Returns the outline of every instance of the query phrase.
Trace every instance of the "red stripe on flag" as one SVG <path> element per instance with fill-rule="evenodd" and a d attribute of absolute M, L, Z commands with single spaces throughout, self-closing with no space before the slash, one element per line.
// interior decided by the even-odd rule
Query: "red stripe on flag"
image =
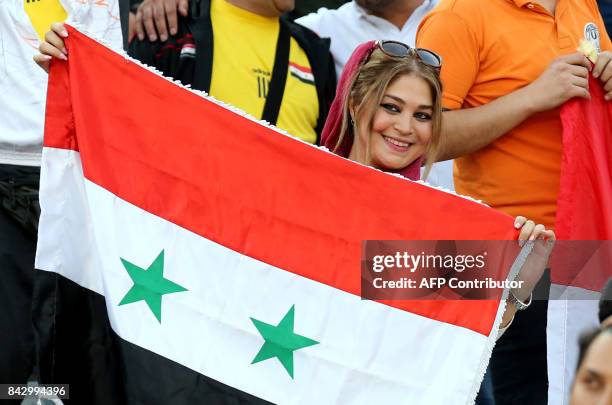
<path fill-rule="evenodd" d="M 52 62 L 45 134 L 45 146 L 77 150 L 77 137 L 85 176 L 126 201 L 231 249 L 283 269 L 356 295 L 360 295 L 360 267 L 361 241 L 365 239 L 403 240 L 468 239 L 508 240 L 515 237 L 512 218 L 484 206 L 352 163 L 275 132 L 185 90 L 108 50 L 69 27 L 67 43 L 70 53 L 69 62 Z M 391 306 L 488 334 L 493 324 L 498 303 L 489 301 L 393 301 Z"/>
<path fill-rule="evenodd" d="M 290 66 L 291 66 L 302 72 L 307 73 L 312 73 L 312 70 L 309 68 L 304 66 L 298 65 L 298 64 L 294 62 L 290 62 L 289 65 Z"/>

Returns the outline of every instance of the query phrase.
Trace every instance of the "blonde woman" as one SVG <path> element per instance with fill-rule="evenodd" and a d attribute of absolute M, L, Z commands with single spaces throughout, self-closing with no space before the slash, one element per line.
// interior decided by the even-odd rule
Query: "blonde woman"
<path fill-rule="evenodd" d="M 357 47 L 346 65 L 339 81 L 338 89 L 322 134 L 322 144 L 335 153 L 366 165 L 372 166 L 384 171 L 398 173 L 412 180 L 419 180 L 421 166 L 425 166 L 425 176 L 435 160 L 442 140 L 440 136 L 442 116 L 441 101 L 442 87 L 439 77 L 442 59 L 431 51 L 424 49 L 414 49 L 398 41 L 370 41 Z M 531 303 L 531 291 L 542 275 L 550 252 L 551 244 L 545 241 L 555 239 L 554 232 L 519 215 L 515 220 L 515 227 L 520 230 L 518 240 L 521 245 L 528 240 L 538 240 L 535 250 L 519 275 L 524 282 L 522 289 L 511 292 L 508 305 L 503 320 L 502 329 L 508 328 L 517 309 L 524 309 Z"/>

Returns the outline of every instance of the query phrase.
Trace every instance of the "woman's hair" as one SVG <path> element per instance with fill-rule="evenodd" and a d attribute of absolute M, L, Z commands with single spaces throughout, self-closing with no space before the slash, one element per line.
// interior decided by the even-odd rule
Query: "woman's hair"
<path fill-rule="evenodd" d="M 391 57 L 385 54 L 380 49 L 375 48 L 369 58 L 360 68 L 356 70 L 342 101 L 342 120 L 340 134 L 334 148 L 335 152 L 346 140 L 346 136 L 355 138 L 354 129 L 350 122 L 351 118 L 350 109 L 352 108 L 356 117 L 355 121 L 367 122 L 370 127 L 366 129 L 370 132 L 374 115 L 383 98 L 385 91 L 392 81 L 404 75 L 409 75 L 421 78 L 428 84 L 433 97 L 432 136 L 425 154 L 426 168 L 424 178 L 426 178 L 439 153 L 440 145 L 441 121 L 441 102 L 442 86 L 438 75 L 435 70 L 419 61 L 415 55 L 403 58 Z M 369 142 L 368 144 L 367 156 L 369 156 Z"/>
<path fill-rule="evenodd" d="M 612 277 L 607 280 L 607 282 L 602 290 L 601 297 L 599 303 L 599 319 L 601 323 L 608 317 L 612 316 Z"/>
<path fill-rule="evenodd" d="M 587 352 L 591 345 L 600 335 L 605 334 L 612 334 L 612 326 L 605 327 L 601 327 L 590 330 L 582 334 L 579 338 L 579 353 L 577 366 L 577 370 L 579 370 L 585 357 Z"/>

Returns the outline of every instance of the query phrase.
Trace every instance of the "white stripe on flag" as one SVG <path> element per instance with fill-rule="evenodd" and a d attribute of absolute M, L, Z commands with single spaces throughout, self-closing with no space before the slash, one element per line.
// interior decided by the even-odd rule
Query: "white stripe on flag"
<path fill-rule="evenodd" d="M 57 272 L 85 287 L 104 295 L 113 329 L 124 339 L 238 389 L 276 403 L 356 403 L 462 404 L 470 402 L 479 382 L 474 380 L 487 357 L 487 337 L 470 330 L 409 313 L 355 296 L 274 267 L 216 244 L 126 202 L 82 177 L 78 152 L 48 148 L 43 151 L 44 172 L 40 198 L 44 203 L 37 263 L 38 268 Z M 133 284 L 120 259 L 147 268 L 163 249 L 165 253 L 164 277 L 189 290 L 163 296 L 162 321 L 158 322 L 144 301 L 117 306 Z M 277 325 L 293 304 L 295 308 L 295 332 L 320 343 L 294 352 L 294 380 L 290 377 L 276 357 L 251 365 L 264 341 L 250 318 Z M 101 280 L 96 276 L 98 259 L 103 269 Z M 50 192 L 57 184 L 62 184 L 64 193 Z M 303 254 L 309 255 L 306 242 Z M 162 199 L 164 190 L 158 190 Z"/>
<path fill-rule="evenodd" d="M 576 287 L 551 284 L 550 296 L 557 298 L 548 301 L 547 324 L 547 361 L 549 385 L 548 400 L 548 405 L 567 405 L 576 369 L 579 348 L 578 341 L 579 335 L 590 328 L 597 327 L 599 323 L 597 318 L 599 293 Z"/>

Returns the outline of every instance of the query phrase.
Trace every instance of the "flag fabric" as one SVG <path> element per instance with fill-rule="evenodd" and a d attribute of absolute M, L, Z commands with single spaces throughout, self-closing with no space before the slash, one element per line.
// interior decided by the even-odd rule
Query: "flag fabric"
<path fill-rule="evenodd" d="M 555 232 L 559 240 L 568 240 L 568 252 L 576 265 L 572 267 L 561 261 L 558 266 L 551 262 L 551 298 L 548 309 L 547 339 L 549 386 L 549 405 L 567 404 L 574 377 L 578 355 L 578 336 L 587 329 L 598 325 L 597 311 L 600 292 L 607 278 L 612 277 L 612 268 L 600 263 L 610 263 L 610 243 L 612 232 L 612 103 L 603 99 L 605 92 L 599 80 L 590 76 L 589 81 L 590 100 L 572 99 L 561 108 L 561 119 L 563 127 L 563 153 Z M 569 257 L 561 253 L 558 257 L 566 261 Z"/>
<path fill-rule="evenodd" d="M 39 332 L 54 335 L 43 367 L 43 383 L 70 382 L 72 399 L 78 403 L 248 403 L 266 401 L 277 403 L 357 403 L 461 404 L 474 402 L 496 337 L 504 306 L 498 301 L 370 301 L 360 299 L 361 240 L 369 239 L 394 240 L 411 239 L 514 240 L 513 218 L 476 202 L 349 161 L 286 135 L 230 107 L 178 85 L 69 27 L 69 62 L 53 60 L 50 73 L 41 182 L 41 209 L 37 268 L 59 275 L 40 314 L 48 326 Z"/>

